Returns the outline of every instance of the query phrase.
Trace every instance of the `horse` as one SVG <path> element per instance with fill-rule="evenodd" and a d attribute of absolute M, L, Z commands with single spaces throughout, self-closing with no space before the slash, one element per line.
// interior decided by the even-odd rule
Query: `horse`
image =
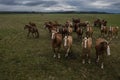
<path fill-rule="evenodd" d="M 115 27 L 109 27 L 108 36 L 108 38 L 118 38 L 118 33 L 119 29 L 118 31 L 119 27 L 117 26 Z"/>
<path fill-rule="evenodd" d="M 98 19 L 94 21 L 94 27 L 99 27 L 100 28 L 103 24 L 103 26 L 107 26 L 107 20 L 106 22 L 103 18 L 103 20 Z"/>
<path fill-rule="evenodd" d="M 101 21 L 101 25 L 106 26 L 107 26 L 107 21 L 105 21 L 104 19 Z"/>
<path fill-rule="evenodd" d="M 92 45 L 92 38 L 90 36 L 89 38 L 85 37 L 84 38 L 82 42 L 82 55 L 83 53 L 82 59 L 82 63 L 85 64 L 85 58 L 89 59 L 88 60 L 89 65 L 91 63 L 90 58 L 91 51 Z"/>
<path fill-rule="evenodd" d="M 35 26 L 34 28 L 30 25 L 26 25 L 25 24 L 24 29 L 28 29 L 28 32 L 27 37 L 30 37 L 30 32 L 34 38 L 34 36 L 35 34 L 35 38 L 39 38 L 39 33 L 37 28 Z"/>
<path fill-rule="evenodd" d="M 50 34 L 52 30 L 55 26 L 53 26 L 52 22 L 45 22 L 44 25 L 45 30 L 47 27 L 49 32 Z"/>
<path fill-rule="evenodd" d="M 66 51 L 65 57 L 68 57 L 69 53 L 71 53 L 71 51 L 73 39 L 71 35 L 66 35 L 64 38 L 64 47 Z"/>
<path fill-rule="evenodd" d="M 100 30 L 101 32 L 101 37 L 103 37 L 107 36 L 108 32 L 108 28 L 109 27 L 105 26 L 102 25 Z"/>
<path fill-rule="evenodd" d="M 93 33 L 93 28 L 91 26 L 87 26 L 86 31 L 86 37 L 92 37 Z"/>
<path fill-rule="evenodd" d="M 79 18 L 77 19 L 72 18 L 73 25 L 74 31 L 75 33 L 77 28 L 79 26 L 80 20 Z"/>
<path fill-rule="evenodd" d="M 109 42 L 103 38 L 99 38 L 97 39 L 96 40 L 95 48 L 96 52 L 96 60 L 97 64 L 100 60 L 101 64 L 101 69 L 105 68 L 104 67 L 104 59 L 107 53 L 108 57 L 110 54 L 110 48 L 109 43 L 110 45 L 111 39 Z"/>
<path fill-rule="evenodd" d="M 100 19 L 98 19 L 94 21 L 94 27 L 101 27 L 101 23 Z"/>
<path fill-rule="evenodd" d="M 78 39 L 81 39 L 82 41 L 83 29 L 82 27 L 78 27 L 76 31 Z"/>
<path fill-rule="evenodd" d="M 51 35 L 52 43 L 52 50 L 53 48 L 54 56 L 52 57 L 56 58 L 58 56 L 59 59 L 60 57 L 60 50 L 62 42 L 62 34 L 61 34 L 58 32 L 54 30 L 52 30 L 52 37 Z"/>

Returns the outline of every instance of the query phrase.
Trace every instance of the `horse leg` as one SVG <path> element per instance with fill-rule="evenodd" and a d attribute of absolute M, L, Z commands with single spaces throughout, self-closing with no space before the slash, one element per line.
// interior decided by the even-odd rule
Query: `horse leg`
<path fill-rule="evenodd" d="M 118 32 L 116 32 L 116 39 L 118 39 Z"/>
<path fill-rule="evenodd" d="M 39 38 L 39 32 L 37 30 L 37 38 Z"/>
<path fill-rule="evenodd" d="M 56 51 L 54 47 L 53 49 L 54 53 L 53 57 L 56 58 Z"/>
<path fill-rule="evenodd" d="M 28 32 L 27 37 L 29 37 L 30 32 Z"/>
<path fill-rule="evenodd" d="M 69 51 L 70 53 L 70 48 L 67 48 L 67 50 L 65 56 L 66 57 L 68 57 Z"/>
<path fill-rule="evenodd" d="M 60 47 L 59 47 L 57 52 L 58 54 L 58 59 L 60 59 Z"/>
<path fill-rule="evenodd" d="M 39 38 L 39 34 L 38 30 L 34 33 L 36 34 L 36 38 Z"/>
<path fill-rule="evenodd" d="M 85 54 L 83 50 L 82 62 L 84 65 L 85 63 L 86 54 Z"/>
<path fill-rule="evenodd" d="M 88 63 L 90 64 L 91 63 L 90 56 L 91 53 L 89 49 L 88 58 Z"/>
<path fill-rule="evenodd" d="M 98 64 L 99 60 L 99 56 L 97 50 L 96 52 L 96 61 Z"/>
<path fill-rule="evenodd" d="M 34 39 L 34 33 L 32 31 L 32 35 Z"/>
<path fill-rule="evenodd" d="M 104 53 L 101 57 L 101 69 L 105 68 L 104 67 Z"/>

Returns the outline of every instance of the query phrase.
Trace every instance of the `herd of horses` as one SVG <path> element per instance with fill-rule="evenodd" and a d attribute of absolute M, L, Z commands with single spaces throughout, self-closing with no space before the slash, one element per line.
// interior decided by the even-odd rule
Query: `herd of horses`
<path fill-rule="evenodd" d="M 82 63 L 85 64 L 86 62 L 86 60 L 89 64 L 91 63 L 91 59 L 90 57 L 91 51 L 93 44 L 93 37 L 94 27 L 99 27 L 100 33 L 101 31 L 101 35 L 100 37 L 96 39 L 95 44 L 96 56 L 96 60 L 97 64 L 99 62 L 101 63 L 101 67 L 103 70 L 104 66 L 103 64 L 104 62 L 104 58 L 106 55 L 110 55 L 110 48 L 109 44 L 110 44 L 112 39 L 114 38 L 118 38 L 118 27 L 107 27 L 107 21 L 98 19 L 94 21 L 94 25 L 92 25 L 88 22 L 90 21 L 80 22 L 82 21 L 78 18 L 74 19 L 73 17 L 72 20 L 72 21 L 67 20 L 65 23 L 66 24 L 60 24 L 56 21 L 49 21 L 44 23 L 44 28 L 47 29 L 48 29 L 49 35 L 51 38 L 52 45 L 51 43 L 51 45 L 54 53 L 53 57 L 56 58 L 61 58 L 60 52 L 61 54 L 61 48 L 62 44 L 65 51 L 65 57 L 68 57 L 71 52 L 72 52 L 73 38 L 72 34 L 73 32 L 77 34 L 78 40 L 82 41 L 81 42 L 82 52 Z M 35 24 L 36 23 L 29 22 L 29 24 L 27 25 L 25 25 L 24 29 L 28 29 L 28 35 L 27 33 L 28 38 L 30 34 L 31 33 L 33 37 L 37 38 L 39 37 L 39 33 L 37 28 Z M 108 41 L 105 39 L 106 37 L 109 38 L 109 41 Z M 83 34 L 84 32 L 85 36 L 83 38 Z"/>

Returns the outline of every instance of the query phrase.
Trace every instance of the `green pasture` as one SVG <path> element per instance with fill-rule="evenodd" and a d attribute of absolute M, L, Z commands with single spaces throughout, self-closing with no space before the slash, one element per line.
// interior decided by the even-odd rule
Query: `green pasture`
<path fill-rule="evenodd" d="M 64 24 L 66 20 L 70 20 L 73 18 L 80 18 L 82 22 L 86 21 L 90 21 L 91 24 L 93 24 L 93 21 L 98 18 L 107 20 L 108 22 L 108 26 L 119 26 L 120 28 L 120 14 L 42 14 L 44 15 L 38 14 L 0 14 L 0 80 L 120 80 L 120 34 L 118 39 L 113 39 L 110 45 L 111 49 L 111 55 L 106 57 L 105 61 L 105 65 L 104 70 L 100 69 L 100 66 L 96 65 L 95 60 L 95 54 L 94 43 L 96 38 L 100 36 L 100 32 L 98 28 L 94 28 L 93 38 L 93 46 L 91 56 L 92 63 L 90 64 L 87 63 L 83 65 L 81 60 L 81 54 L 82 56 L 81 49 L 81 42 L 77 40 L 77 36 L 76 33 L 73 33 L 73 42 L 72 53 L 70 58 L 65 58 L 64 56 L 65 52 L 62 46 L 61 53 L 61 59 L 54 59 L 53 56 L 53 52 L 51 46 L 51 40 L 49 35 L 48 30 L 44 29 L 44 22 L 49 21 L 57 21 L 61 24 Z M 26 37 L 28 31 L 24 30 L 24 25 L 29 23 L 28 22 L 30 21 L 36 23 L 37 26 L 39 30 L 40 36 L 41 37 L 37 39 L 31 38 L 33 37 L 29 38 Z"/>

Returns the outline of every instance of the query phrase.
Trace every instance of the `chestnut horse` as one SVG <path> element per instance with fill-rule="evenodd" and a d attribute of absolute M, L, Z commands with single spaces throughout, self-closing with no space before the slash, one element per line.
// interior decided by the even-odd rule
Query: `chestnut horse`
<path fill-rule="evenodd" d="M 52 37 L 51 35 L 52 43 L 52 48 L 54 52 L 54 56 L 52 57 L 56 58 L 58 56 L 59 59 L 60 57 L 60 50 L 62 42 L 62 34 L 61 34 L 54 30 L 52 30 Z"/>
<path fill-rule="evenodd" d="M 85 37 L 82 42 L 82 49 L 83 57 L 82 61 L 83 65 L 85 62 L 85 58 L 89 59 L 88 60 L 89 65 L 91 63 L 90 58 L 91 51 L 92 45 L 92 38 L 90 36 L 89 38 Z"/>
<path fill-rule="evenodd" d="M 86 37 L 92 37 L 93 33 L 93 28 L 91 26 L 87 26 L 86 31 Z"/>
<path fill-rule="evenodd" d="M 30 37 L 30 33 L 31 33 L 33 37 L 38 38 L 39 38 L 39 33 L 37 28 L 35 27 L 30 26 L 32 25 L 26 25 L 25 24 L 24 29 L 28 29 L 28 32 L 27 37 Z"/>
<path fill-rule="evenodd" d="M 108 38 L 118 38 L 118 34 L 119 28 L 118 26 L 114 27 L 109 27 L 108 34 Z"/>
<path fill-rule="evenodd" d="M 64 47 L 66 51 L 65 57 L 69 57 L 68 56 L 71 51 L 73 39 L 71 35 L 66 35 L 64 38 Z"/>

